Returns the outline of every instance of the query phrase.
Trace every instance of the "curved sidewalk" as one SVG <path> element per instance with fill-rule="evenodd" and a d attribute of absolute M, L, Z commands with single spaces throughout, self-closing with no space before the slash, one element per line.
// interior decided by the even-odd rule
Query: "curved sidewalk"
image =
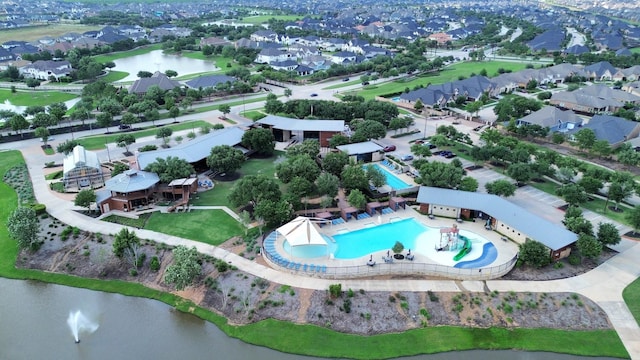
<path fill-rule="evenodd" d="M 511 281 L 499 280 L 485 281 L 489 290 L 527 292 L 575 292 L 585 296 L 596 302 L 605 311 L 632 359 L 640 359 L 640 328 L 622 299 L 622 290 L 640 275 L 640 267 L 636 264 L 640 256 L 640 244 L 627 240 L 622 241 L 619 254 L 597 268 L 583 275 L 565 279 L 549 281 Z M 317 290 L 326 290 L 330 284 L 340 282 L 344 288 L 363 289 L 367 291 L 476 291 L 483 292 L 485 283 L 481 281 L 425 280 L 366 280 L 358 279 L 341 281 L 306 277 L 277 271 L 217 247 L 194 241 L 151 231 L 134 229 L 140 237 L 174 246 L 178 245 L 195 246 L 200 252 L 222 259 L 244 271 L 253 275 L 286 285 Z M 77 213 L 73 204 L 58 197 L 51 193 L 44 177 L 43 165 L 46 160 L 38 146 L 37 148 L 22 149 L 32 181 L 35 195 L 39 202 L 45 204 L 49 213 L 61 221 L 84 230 L 109 234 L 115 233 L 125 226 L 99 221 Z"/>

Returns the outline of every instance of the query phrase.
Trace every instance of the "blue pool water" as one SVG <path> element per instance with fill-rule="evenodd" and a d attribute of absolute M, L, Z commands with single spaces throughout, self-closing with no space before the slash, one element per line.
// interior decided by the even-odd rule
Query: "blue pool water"
<path fill-rule="evenodd" d="M 369 164 L 365 166 L 373 166 L 383 173 L 386 179 L 386 182 L 392 189 L 397 190 L 406 189 L 412 187 L 412 186 L 406 183 L 389 171 L 382 166 L 378 164 Z"/>
<path fill-rule="evenodd" d="M 396 241 L 400 241 L 407 250 L 415 247 L 417 237 L 430 229 L 416 221 L 412 218 L 394 222 L 332 236 L 336 243 L 335 250 L 333 253 L 336 259 L 354 259 L 369 255 L 375 252 L 391 249 Z"/>

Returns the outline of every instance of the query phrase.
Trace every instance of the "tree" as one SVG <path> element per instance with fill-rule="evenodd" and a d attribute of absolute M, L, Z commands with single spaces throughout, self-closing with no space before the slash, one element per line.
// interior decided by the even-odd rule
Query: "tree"
<path fill-rule="evenodd" d="M 358 164 L 353 163 L 346 166 L 343 170 L 341 174 L 342 183 L 344 188 L 348 191 L 354 190 L 355 189 L 364 190 L 368 189 L 368 181 L 363 167 Z"/>
<path fill-rule="evenodd" d="M 129 145 L 130 145 L 136 142 L 136 137 L 132 134 L 121 134 L 115 139 L 115 143 L 116 141 L 118 147 L 124 147 L 126 152 L 126 153 L 130 153 L 129 150 Z"/>
<path fill-rule="evenodd" d="M 18 132 L 23 138 L 23 130 L 25 130 L 29 128 L 30 124 L 22 115 L 18 114 L 16 114 L 11 117 L 9 121 L 9 124 L 12 130 Z"/>
<path fill-rule="evenodd" d="M 611 223 L 602 223 L 602 222 L 598 224 L 597 237 L 598 241 L 603 245 L 616 245 L 621 242 L 621 238 L 619 232 L 615 225 Z"/>
<path fill-rule="evenodd" d="M 33 78 L 28 78 L 25 82 L 27 86 L 27 87 L 31 88 L 35 88 L 39 86 L 40 86 L 41 83 L 40 80 Z"/>
<path fill-rule="evenodd" d="M 443 188 L 458 188 L 463 176 L 463 170 L 450 164 L 438 162 L 427 162 L 419 167 L 420 176 L 415 181 L 425 186 L 429 186 Z"/>
<path fill-rule="evenodd" d="M 64 153 L 62 154 L 66 155 L 70 154 L 73 150 L 80 143 L 76 140 L 67 140 L 62 143 L 58 144 L 57 148 L 56 146 L 56 151 L 59 153 Z"/>
<path fill-rule="evenodd" d="M 333 174 L 326 172 L 322 172 L 318 177 L 315 182 L 318 193 L 332 199 L 338 194 L 339 182 L 339 178 Z"/>
<path fill-rule="evenodd" d="M 112 117 L 119 116 L 123 110 L 123 106 L 121 105 L 119 101 L 113 98 L 105 98 L 100 100 L 97 106 L 99 110 L 104 113 L 108 113 Z"/>
<path fill-rule="evenodd" d="M 537 268 L 542 268 L 550 263 L 550 251 L 546 246 L 539 242 L 532 240 L 528 240 L 521 244 L 520 243 L 519 260 L 525 264 Z"/>
<path fill-rule="evenodd" d="M 166 268 L 165 275 L 165 282 L 169 284 L 174 284 L 177 290 L 182 290 L 193 283 L 196 278 L 201 274 L 202 268 L 199 260 L 200 257 L 195 246 L 189 248 L 182 245 L 178 245 L 173 250 L 173 263 Z"/>
<path fill-rule="evenodd" d="M 231 108 L 229 104 L 221 104 L 219 107 L 219 111 L 222 112 L 223 115 L 226 119 L 226 115 L 230 113 L 231 112 Z"/>
<path fill-rule="evenodd" d="M 319 155 L 320 151 L 320 145 L 318 140 L 314 139 L 305 140 L 301 143 L 296 144 L 287 148 L 287 155 L 291 157 L 291 156 L 295 156 L 303 154 L 307 155 L 311 158 L 314 159 Z"/>
<path fill-rule="evenodd" d="M 556 172 L 555 176 L 561 183 L 566 184 L 567 184 L 573 181 L 573 180 L 576 175 L 576 173 L 574 169 L 569 167 L 560 167 Z"/>
<path fill-rule="evenodd" d="M 469 176 L 463 177 L 457 190 L 473 192 L 477 191 L 479 185 L 478 181 L 475 178 Z"/>
<path fill-rule="evenodd" d="M 173 118 L 174 120 L 179 116 L 180 112 L 179 108 L 176 106 L 171 106 L 169 110 L 169 116 Z"/>
<path fill-rule="evenodd" d="M 629 223 L 633 228 L 635 234 L 638 234 L 640 227 L 640 206 L 637 206 L 627 213 L 626 218 Z"/>
<path fill-rule="evenodd" d="M 285 162 L 280 163 L 276 165 L 276 172 L 279 179 L 285 184 L 291 181 L 294 177 L 299 176 L 304 178 L 313 183 L 320 173 L 320 170 L 316 162 L 307 155 L 303 154 L 287 158 Z"/>
<path fill-rule="evenodd" d="M 82 207 L 89 209 L 91 204 L 95 202 L 96 200 L 96 196 L 95 192 L 91 189 L 84 189 L 79 192 L 76 196 L 74 200 L 74 205 Z"/>
<path fill-rule="evenodd" d="M 177 77 L 178 76 L 178 72 L 177 72 L 173 70 L 166 70 L 165 73 L 166 76 L 170 78 L 175 77 Z"/>
<path fill-rule="evenodd" d="M 104 112 L 106 113 L 101 113 L 96 116 L 96 120 L 97 124 L 101 127 L 105 127 L 107 131 L 107 133 L 109 132 L 109 128 L 112 124 L 113 120 L 113 118 L 111 114 Z"/>
<path fill-rule="evenodd" d="M 327 154 L 324 158 L 322 162 L 322 168 L 329 173 L 339 177 L 347 164 L 348 164 L 349 160 L 348 154 L 341 152 L 331 152 Z"/>
<path fill-rule="evenodd" d="M 56 123 L 60 123 L 65 115 L 68 109 L 66 105 L 64 103 L 58 102 L 59 103 L 54 103 L 50 105 L 49 105 L 47 110 L 50 115 L 54 118 Z"/>
<path fill-rule="evenodd" d="M 36 250 L 39 244 L 38 237 L 39 226 L 38 219 L 34 210 L 27 207 L 17 207 L 9 216 L 7 220 L 7 227 L 10 237 L 17 241 L 19 248 L 26 249 Z"/>
<path fill-rule="evenodd" d="M 564 220 L 565 226 L 568 230 L 573 232 L 577 234 L 584 234 L 593 235 L 593 224 L 587 220 L 581 215 L 581 216 L 567 218 Z"/>
<path fill-rule="evenodd" d="M 531 165 L 526 163 L 516 163 L 510 165 L 507 170 L 507 174 L 512 178 L 519 184 L 523 184 L 529 181 L 534 177 L 534 173 Z"/>
<path fill-rule="evenodd" d="M 156 138 L 160 139 L 161 138 L 162 139 L 165 146 L 167 145 L 173 132 L 172 128 L 166 127 L 162 127 L 157 130 L 156 134 Z"/>
<path fill-rule="evenodd" d="M 509 197 L 514 195 L 517 188 L 514 184 L 507 180 L 501 179 L 495 181 L 484 184 L 486 189 L 489 194 L 493 194 L 504 197 Z"/>
<path fill-rule="evenodd" d="M 138 118 L 133 114 L 129 112 L 125 112 L 122 116 L 120 120 L 120 123 L 126 125 L 131 125 L 136 123 L 137 121 L 138 123 Z"/>
<path fill-rule="evenodd" d="M 242 151 L 227 145 L 220 145 L 212 148 L 209 156 L 207 157 L 206 162 L 210 169 L 218 173 L 223 173 L 232 174 L 241 167 L 245 160 L 245 157 Z"/>
<path fill-rule="evenodd" d="M 269 129 L 256 128 L 245 132 L 242 137 L 242 145 L 250 149 L 256 151 L 258 154 L 271 156 L 273 154 L 275 147 L 275 139 L 272 133 Z"/>
<path fill-rule="evenodd" d="M 576 246 L 581 256 L 586 258 L 595 259 L 601 254 L 602 250 L 602 245 L 594 236 L 587 234 L 580 234 L 576 243 Z"/>
<path fill-rule="evenodd" d="M 363 210 L 365 208 L 367 200 L 366 199 L 365 195 L 358 189 L 353 189 L 349 194 L 347 200 L 351 206 L 355 207 L 359 210 Z"/>
<path fill-rule="evenodd" d="M 594 194 L 598 193 L 601 188 L 603 187 L 603 183 L 600 179 L 588 176 L 584 176 L 576 183 L 580 186 L 589 194 Z"/>
<path fill-rule="evenodd" d="M 366 168 L 366 175 L 368 180 L 371 184 L 377 188 L 382 186 L 386 184 L 386 176 L 381 172 L 383 171 L 372 165 L 368 165 Z"/>
<path fill-rule="evenodd" d="M 137 75 L 140 78 L 148 78 L 152 77 L 153 73 L 152 73 L 148 71 L 144 71 L 142 70 L 138 72 Z"/>
<path fill-rule="evenodd" d="M 155 162 L 149 164 L 144 170 L 156 173 L 159 177 L 161 182 L 168 183 L 175 179 L 187 178 L 195 172 L 193 166 L 185 160 L 175 157 L 170 156 L 165 159 L 161 158 L 157 158 Z"/>
<path fill-rule="evenodd" d="M 471 114 L 473 117 L 474 113 L 476 117 L 483 105 L 482 102 L 478 101 L 474 101 L 466 105 L 465 110 Z"/>
<path fill-rule="evenodd" d="M 279 185 L 275 181 L 275 180 L 264 175 L 249 175 L 240 178 L 232 189 L 228 196 L 229 201 L 236 206 L 243 206 L 249 203 L 256 204 L 261 201 L 268 200 L 272 202 L 277 202 L 282 196 Z"/>
<path fill-rule="evenodd" d="M 115 235 L 113 245 L 113 254 L 122 259 L 127 249 L 131 249 L 132 247 L 140 244 L 140 240 L 134 231 L 130 231 L 127 227 L 123 228 Z"/>
<path fill-rule="evenodd" d="M 348 144 L 350 141 L 349 137 L 346 136 L 341 134 L 334 134 L 329 140 L 329 146 L 334 149 L 338 146 Z"/>
<path fill-rule="evenodd" d="M 583 128 L 577 132 L 573 135 L 577 146 L 583 151 L 589 149 L 593 146 L 597 139 L 595 134 L 593 130 L 587 128 Z"/>
<path fill-rule="evenodd" d="M 50 115 L 46 113 L 42 112 L 36 114 L 35 115 L 32 121 L 33 126 L 38 127 L 49 127 L 55 125 L 54 118 Z"/>
<path fill-rule="evenodd" d="M 292 90 L 289 88 L 285 88 L 284 91 L 284 96 L 288 98 L 292 96 Z"/>
<path fill-rule="evenodd" d="M 289 183 L 288 192 L 294 195 L 299 199 L 308 195 L 313 192 L 314 188 L 314 183 L 310 181 L 305 178 L 296 176 Z"/>
<path fill-rule="evenodd" d="M 355 139 L 369 140 L 374 139 L 378 139 L 382 138 L 386 136 L 386 130 L 385 126 L 381 123 L 373 120 L 367 120 L 360 122 L 357 126 L 352 140 L 356 141 Z"/>
<path fill-rule="evenodd" d="M 262 199 L 255 207 L 254 215 L 263 219 L 264 219 L 269 227 L 276 227 L 290 220 L 293 215 L 293 210 L 291 205 L 288 201 L 281 199 L 277 201 L 273 201 L 268 199 Z"/>
<path fill-rule="evenodd" d="M 115 162 L 113 169 L 111 172 L 111 176 L 112 178 L 118 175 L 119 174 L 124 172 L 130 169 L 131 168 L 127 165 L 123 163 L 119 162 Z"/>
<path fill-rule="evenodd" d="M 640 153 L 636 151 L 630 146 L 622 148 L 625 145 L 621 146 L 617 155 L 618 161 L 627 167 L 633 166 L 637 166 L 640 162 Z"/>
<path fill-rule="evenodd" d="M 46 146 L 49 138 L 49 131 L 47 128 L 43 127 L 39 127 L 35 129 L 35 136 L 41 138 L 45 146 Z"/>
<path fill-rule="evenodd" d="M 568 219 L 584 216 L 581 208 L 577 206 L 570 206 L 566 209 L 563 222 L 566 225 Z"/>
<path fill-rule="evenodd" d="M 578 206 L 578 205 L 583 203 L 587 201 L 588 197 L 584 189 L 580 186 L 576 184 L 568 184 L 560 187 L 556 189 L 556 194 L 561 197 L 570 205 Z"/>
<path fill-rule="evenodd" d="M 419 112 L 420 112 L 424 109 L 424 105 L 421 99 L 417 99 L 414 105 L 414 109 Z"/>

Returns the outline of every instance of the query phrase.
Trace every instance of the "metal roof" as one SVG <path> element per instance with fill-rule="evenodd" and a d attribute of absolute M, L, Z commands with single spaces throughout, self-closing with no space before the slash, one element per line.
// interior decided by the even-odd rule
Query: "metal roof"
<path fill-rule="evenodd" d="M 64 158 L 63 163 L 63 174 L 66 174 L 71 171 L 77 167 L 85 167 L 97 168 L 101 173 L 101 165 L 98 157 L 96 153 L 86 150 L 82 145 L 77 145 L 69 155 Z"/>
<path fill-rule="evenodd" d="M 183 178 L 179 179 L 174 179 L 167 185 L 171 187 L 176 186 L 188 186 L 192 185 L 196 180 L 197 182 L 197 178 Z"/>
<path fill-rule="evenodd" d="M 222 145 L 235 146 L 241 142 L 244 131 L 238 127 L 229 127 L 229 128 L 213 131 L 208 134 L 199 136 L 191 140 L 168 149 L 164 149 L 140 153 L 137 157 L 137 161 L 141 169 L 145 168 L 151 163 L 155 162 L 157 158 L 177 157 L 191 163 L 197 162 L 209 156 L 213 147 Z"/>
<path fill-rule="evenodd" d="M 105 182 L 105 188 L 113 192 L 128 193 L 148 189 L 156 184 L 160 181 L 158 176 L 154 173 L 132 169 L 124 172 Z"/>
<path fill-rule="evenodd" d="M 326 131 L 339 132 L 343 131 L 345 125 L 344 120 L 306 120 L 269 115 L 264 118 L 260 119 L 256 123 L 268 125 L 272 126 L 277 129 L 295 131 Z"/>
<path fill-rule="evenodd" d="M 338 150 L 345 152 L 349 155 L 354 155 L 370 153 L 379 151 L 383 150 L 383 147 L 371 141 L 357 143 L 345 145 L 336 146 Z"/>
<path fill-rule="evenodd" d="M 577 241 L 577 235 L 563 227 L 538 216 L 496 195 L 421 186 L 418 193 L 417 202 L 449 206 L 481 211 L 493 217 L 525 234 L 534 240 L 540 242 L 552 250 L 557 250 L 567 246 Z"/>

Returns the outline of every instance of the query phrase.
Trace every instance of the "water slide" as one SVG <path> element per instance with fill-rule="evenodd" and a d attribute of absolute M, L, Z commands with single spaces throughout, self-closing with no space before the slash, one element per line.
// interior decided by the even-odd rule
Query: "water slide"
<path fill-rule="evenodd" d="M 454 261 L 458 261 L 468 254 L 471 250 L 472 247 L 471 240 L 466 237 L 462 235 L 458 235 L 460 239 L 464 241 L 464 245 L 463 247 L 458 254 L 453 257 Z"/>

